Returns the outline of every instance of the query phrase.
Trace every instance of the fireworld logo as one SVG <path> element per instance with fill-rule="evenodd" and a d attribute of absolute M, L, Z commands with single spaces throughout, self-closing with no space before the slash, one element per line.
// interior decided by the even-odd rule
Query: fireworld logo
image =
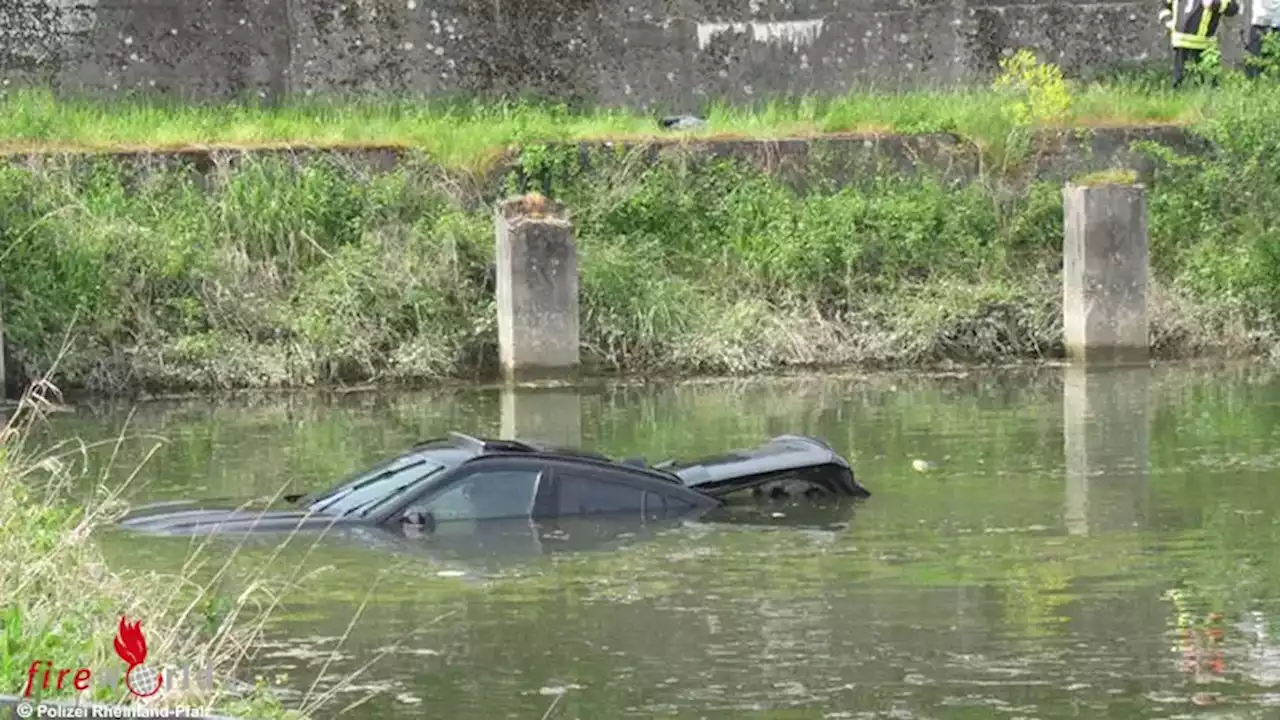
<path fill-rule="evenodd" d="M 126 622 L 126 617 L 122 615 L 114 642 L 114 651 L 126 664 L 125 683 L 130 692 L 139 697 L 149 697 L 158 693 L 163 683 L 163 673 L 145 665 L 147 650 L 146 638 L 141 628 L 141 621 L 136 621 L 131 625 Z"/>
<path fill-rule="evenodd" d="M 193 675 L 190 666 L 179 669 L 167 668 L 159 669 L 145 664 L 148 653 L 146 637 L 141 626 L 141 621 L 129 622 L 126 616 L 121 616 L 113 645 L 116 654 L 125 663 L 126 669 L 123 675 L 124 685 L 137 698 L 150 698 L 160 693 L 166 678 L 177 678 L 180 671 L 183 689 L 190 689 Z M 118 669 L 96 673 L 88 667 L 55 669 L 52 662 L 47 660 L 36 660 L 30 665 L 23 695 L 30 698 L 37 690 L 63 689 L 88 690 L 92 682 L 100 687 L 116 687 L 122 678 Z M 213 690 L 212 666 L 205 666 L 203 682 L 196 680 L 208 690 Z M 36 676 L 41 676 L 38 684 Z"/>

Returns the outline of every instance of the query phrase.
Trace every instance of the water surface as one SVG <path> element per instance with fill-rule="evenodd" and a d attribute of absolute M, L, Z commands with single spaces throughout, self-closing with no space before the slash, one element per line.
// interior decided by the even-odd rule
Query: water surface
<path fill-rule="evenodd" d="M 369 603 L 320 681 L 321 690 L 383 652 L 383 656 L 326 710 L 331 713 L 374 687 L 384 691 L 354 713 L 378 718 L 540 718 L 561 692 L 551 718 L 1085 718 L 1280 717 L 1280 646 L 1274 638 L 1280 601 L 1280 377 L 1259 369 L 1159 369 L 1086 374 L 1058 369 L 935 377 L 801 378 L 514 394 L 482 390 L 158 404 L 138 407 L 130 430 L 169 439 L 140 474 L 138 498 L 243 497 L 316 489 L 410 443 L 456 429 L 491 435 L 527 434 L 655 460 L 754 444 L 774 434 L 819 434 L 852 459 L 858 476 L 876 495 L 849 515 L 777 518 L 772 524 L 690 523 L 644 528 L 576 527 L 582 547 L 549 547 L 516 526 L 497 543 L 406 543 L 382 548 L 355 540 L 289 548 L 275 560 L 281 572 L 330 566 L 281 612 L 254 670 L 287 672 L 292 689 L 306 691 L 362 601 Z M 187 551 L 186 541 L 110 537 L 107 546 L 114 563 L 172 569 Z M 59 417 L 57 431 L 102 439 L 120 431 L 127 407 Z M 125 471 L 143 450 L 134 442 L 117 463 Z M 1209 613 L 1221 613 L 1222 640 L 1211 639 Z M 912 469 L 917 458 L 937 464 L 929 473 Z"/>

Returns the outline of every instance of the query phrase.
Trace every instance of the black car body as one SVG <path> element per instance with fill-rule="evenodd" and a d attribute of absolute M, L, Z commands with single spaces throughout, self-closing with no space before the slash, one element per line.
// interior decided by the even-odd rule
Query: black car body
<path fill-rule="evenodd" d="M 870 492 L 856 481 L 851 465 L 827 444 L 815 438 L 783 434 L 751 449 L 736 450 L 687 462 L 667 461 L 653 467 L 658 470 L 674 474 L 687 486 L 718 498 L 728 499 L 747 494 L 756 499 L 787 500 L 802 496 L 812 499 L 827 496 L 870 497 Z"/>
<path fill-rule="evenodd" d="M 818 439 L 782 435 L 754 448 L 687 462 L 670 461 L 652 467 L 640 459 L 614 460 L 594 452 L 550 447 L 511 440 L 486 440 L 452 432 L 448 437 L 427 441 L 392 459 L 360 473 L 321 494 L 288 496 L 275 503 L 237 507 L 202 507 L 197 503 L 160 503 L 141 508 L 120 521 L 125 529 L 164 534 L 223 532 L 319 530 L 337 526 L 412 527 L 431 534 L 443 522 L 525 518 L 534 520 L 602 515 L 657 520 L 695 516 L 740 498 L 779 500 L 835 496 L 869 497 L 870 493 L 857 482 L 847 461 Z"/>

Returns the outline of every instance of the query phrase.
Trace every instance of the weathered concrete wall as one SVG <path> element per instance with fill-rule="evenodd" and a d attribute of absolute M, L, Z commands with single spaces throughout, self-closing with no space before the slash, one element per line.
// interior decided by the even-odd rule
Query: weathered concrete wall
<path fill-rule="evenodd" d="M 1121 168 L 1135 170 L 1141 178 L 1149 178 L 1155 167 L 1155 159 L 1135 148 L 1138 142 L 1152 142 L 1192 156 L 1210 151 L 1207 141 L 1185 128 L 1176 126 L 1145 126 L 1043 131 L 1034 137 L 1030 150 L 1015 161 L 1005 160 L 996 168 L 975 143 L 952 133 L 908 135 L 839 135 L 798 139 L 737 139 L 653 142 L 640 144 L 582 143 L 576 147 L 580 169 L 609 162 L 611 158 L 639 152 L 649 164 L 674 156 L 693 164 L 721 158 L 734 158 L 775 176 L 800 191 L 824 187 L 843 187 L 869 183 L 886 176 L 910 176 L 925 173 L 949 183 L 967 183 L 983 177 L 997 177 L 1005 188 L 1014 192 L 1034 180 L 1063 182 L 1082 174 Z M 554 179 L 542 174 L 528 176 L 513 162 L 510 171 L 519 191 L 538 190 L 552 195 Z"/>
<path fill-rule="evenodd" d="M 1164 57 L 1167 41 L 1156 17 L 1157 4 L 1132 0 L 787 0 L 483 0 L 39 0 L 0 0 L 0 67 L 9 83 L 50 82 L 63 89 L 116 92 L 152 88 L 169 94 L 202 98 L 342 91 L 447 93 L 456 91 L 531 92 L 609 105 L 693 107 L 710 97 L 743 100 L 779 93 L 835 93 L 866 82 L 917 84 L 954 81 L 992 69 L 1003 52 L 1024 46 L 1072 71 L 1096 63 Z"/>
<path fill-rule="evenodd" d="M 1034 138 L 1033 149 L 1014 166 L 984 167 L 984 156 L 976 144 L 952 133 L 909 135 L 841 135 L 799 139 L 668 140 L 632 143 L 585 142 L 558 148 L 577 157 L 579 163 L 547 172 L 525 172 L 516 150 L 499 159 L 487 173 L 456 172 L 454 179 L 460 202 L 487 206 L 509 192 L 539 191 L 554 197 L 559 172 L 592 172 L 593 166 L 619 163 L 634 167 L 636 158 L 652 165 L 673 158 L 692 164 L 730 157 L 771 174 L 799 191 L 854 186 L 889 175 L 929 174 L 947 183 L 966 183 L 995 174 L 1007 190 L 1015 192 L 1033 180 L 1064 182 L 1082 174 L 1120 168 L 1132 169 L 1148 182 L 1156 164 L 1152 157 L 1135 149 L 1136 142 L 1153 142 L 1183 154 L 1195 155 L 1211 151 L 1205 139 L 1177 125 L 1045 131 Z M 396 147 L 319 148 L 298 146 L 256 150 L 200 149 L 167 152 L 125 151 L 106 153 L 20 153 L 3 156 L 8 163 L 36 170 L 51 164 L 92 162 L 110 157 L 143 176 L 156 169 L 187 169 L 206 183 L 216 182 L 244 160 L 274 156 L 300 164 L 319 156 L 374 172 L 438 170 L 438 166 L 421 151 Z"/>

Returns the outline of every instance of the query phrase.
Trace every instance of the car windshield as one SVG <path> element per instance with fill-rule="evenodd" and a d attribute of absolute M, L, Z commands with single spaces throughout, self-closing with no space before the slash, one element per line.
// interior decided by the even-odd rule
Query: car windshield
<path fill-rule="evenodd" d="M 382 501 L 399 494 L 408 487 L 420 482 L 444 469 L 445 465 L 421 453 L 410 453 L 378 466 L 360 474 L 331 491 L 312 500 L 310 505 L 313 512 L 340 515 L 345 515 L 358 511 L 367 512 Z"/>

